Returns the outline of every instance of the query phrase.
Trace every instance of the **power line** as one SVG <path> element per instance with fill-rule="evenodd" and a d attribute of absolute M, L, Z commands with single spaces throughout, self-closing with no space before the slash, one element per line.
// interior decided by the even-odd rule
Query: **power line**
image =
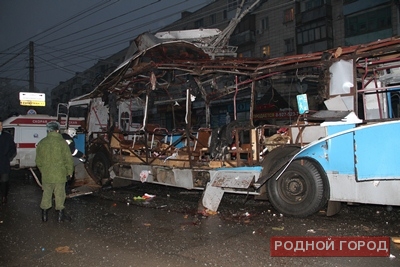
<path fill-rule="evenodd" d="M 23 48 L 20 52 L 16 54 L 11 58 L 2 64 L 1 63 L 0 68 L 4 66 L 20 55 L 28 49 L 28 46 L 27 46 Z"/>
<path fill-rule="evenodd" d="M 110 27 L 106 29 L 103 29 L 88 36 L 83 37 L 87 38 L 90 36 L 100 33 L 105 33 L 103 32 L 125 24 L 132 22 L 136 20 L 141 19 L 147 16 L 152 16 L 150 15 L 155 14 L 159 11 L 154 11 L 156 12 L 149 13 L 145 16 L 142 16 L 138 18 Z M 146 24 L 157 22 L 160 18 L 157 19 L 143 24 L 139 27 L 136 27 L 132 30 L 131 28 L 123 32 L 127 32 L 135 30 L 145 26 Z M 77 32 L 61 37 L 62 38 L 64 38 L 85 30 L 89 29 L 102 24 L 106 22 L 102 22 L 94 26 L 86 28 Z M 106 21 L 110 21 L 119 18 L 124 15 L 128 14 L 135 10 L 131 10 L 131 11 L 125 13 L 121 15 L 119 15 Z M 174 7 L 184 2 L 185 2 L 189 1 L 187 0 L 184 1 L 169 7 L 164 10 L 169 9 Z M 140 8 L 139 10 L 147 6 L 149 6 L 156 3 L 161 1 L 162 0 L 157 0 L 157 1 Z M 95 39 L 90 42 L 94 42 L 98 43 L 99 40 L 104 39 L 104 37 L 96 39 Z M 45 31 L 46 32 L 65 22 L 64 20 L 64 22 L 58 24 L 52 27 Z M 205 4 L 198 4 L 196 5 L 189 8 L 193 8 L 204 5 Z M 60 38 L 46 42 L 45 44 L 50 43 L 60 39 Z M 82 11 L 77 15 L 76 15 L 71 18 L 74 18 L 83 13 L 87 13 Z M 180 13 L 183 10 L 179 11 L 178 9 L 178 11 L 172 14 L 173 15 Z M 172 15 L 168 15 L 161 18 L 162 19 L 166 18 Z M 41 37 L 39 40 L 43 39 L 45 37 Z M 41 34 L 38 34 L 34 36 L 35 37 Z M 125 40 L 133 39 L 131 38 L 131 36 L 130 38 Z M 72 20 L 70 19 L 69 19 L 65 21 Z M 106 39 L 110 39 L 108 38 L 106 37 Z M 90 13 L 93 14 L 94 12 Z M 29 38 L 31 39 L 34 37 Z M 81 37 L 80 40 L 82 39 Z"/>
<path fill-rule="evenodd" d="M 58 23 L 55 25 L 47 29 L 43 32 L 35 35 L 27 39 L 26 40 L 16 44 L 4 50 L 0 55 L 2 54 L 7 55 L 12 53 L 6 53 L 6 51 L 16 48 L 23 43 L 25 43 L 34 38 L 55 28 L 60 25 L 61 25 L 67 21 L 68 21 L 74 18 L 81 16 L 81 15 L 86 13 L 95 8 L 100 7 L 106 3 L 107 2 L 109 2 L 109 0 L 108 0 L 105 2 L 98 3 L 84 10 L 79 12 L 75 15 L 74 14 L 71 18 Z M 7 64 L 18 56 L 22 54 L 23 52 L 24 51 L 28 49 L 28 46 L 26 46 L 21 52 L 16 54 L 16 55 L 5 62 L 1 65 L 0 66 L 1 67 L 2 67 Z M 120 0 L 116 0 L 118 1 Z"/>
<path fill-rule="evenodd" d="M 51 30 L 71 19 L 81 16 L 83 14 L 88 12 L 94 8 L 99 7 L 105 4 L 105 2 L 101 2 L 103 3 L 98 3 L 94 5 L 93 5 L 85 10 L 79 12 L 75 15 L 72 16 L 72 18 L 66 20 L 58 23 L 55 25 L 47 29 L 43 32 L 35 35 L 13 46 L 6 49 L 1 53 L 0 54 L 6 55 L 13 54 L 11 53 L 6 53 L 6 51 L 16 48 L 20 45 L 29 41 L 30 40 Z M 28 50 L 28 46 L 25 46 L 22 50 L 21 52 L 17 53 L 12 57 L 11 58 L 0 65 L 0 68 L 4 66 L 13 60 L 27 50 Z M 107 0 L 108 3 L 109 0 Z"/>
<path fill-rule="evenodd" d="M 64 55 L 64 53 L 68 53 L 68 55 L 72 55 L 69 57 L 65 56 L 61 57 L 57 55 L 53 55 L 56 53 L 60 54 L 59 53 L 61 50 L 54 49 L 50 48 L 46 48 L 46 50 L 44 50 L 39 47 L 38 51 L 42 51 L 42 54 L 45 55 L 51 56 L 53 58 L 57 60 L 68 61 L 69 58 L 80 58 L 78 59 L 85 58 L 90 60 L 94 60 L 98 58 L 98 56 L 94 57 L 90 57 L 85 54 L 80 53 L 68 52 L 63 51 L 62 55 Z M 48 58 L 47 60 L 49 60 Z"/>
<path fill-rule="evenodd" d="M 168 18 L 169 16 L 178 14 L 182 11 L 179 11 L 163 16 L 148 22 L 142 22 L 144 23 L 138 25 L 133 28 L 127 29 L 121 32 L 109 35 L 92 40 L 75 45 L 74 46 L 65 48 L 66 49 L 71 49 L 77 50 L 79 46 L 82 46 L 86 44 L 88 45 L 79 49 L 81 54 L 83 53 L 104 50 L 103 47 L 109 48 L 109 44 L 106 44 L 102 46 L 100 46 L 94 49 L 93 48 L 90 44 L 95 43 L 104 43 L 103 41 L 111 40 L 118 36 L 124 35 L 129 32 L 132 32 L 145 26 L 150 24 L 150 25 L 158 21 L 158 20 Z M 108 30 L 137 20 L 141 20 L 149 15 L 145 15 L 140 17 L 139 17 L 129 21 L 113 26 L 107 29 Z M 132 37 L 127 37 L 129 38 L 125 38 L 119 41 L 115 41 L 114 44 L 117 45 L 121 44 L 121 43 L 129 41 L 133 39 Z M 92 35 L 98 34 L 100 32 L 96 32 L 86 37 L 88 37 Z M 168 8 L 167 9 L 175 7 L 177 5 L 173 5 Z M 197 5 L 193 7 L 201 6 L 202 5 Z M 86 49 L 86 48 L 89 50 L 83 50 L 82 52 L 82 49 Z M 154 30 L 156 29 L 155 27 Z"/>
<path fill-rule="evenodd" d="M 70 18 L 60 22 L 53 26 L 52 26 L 44 31 L 35 35 L 32 36 L 2 51 L 1 52 L 0 54 L 4 53 L 7 51 L 17 47 L 18 46 L 26 43 L 38 36 L 49 31 L 58 26 L 61 25 L 67 21 L 68 21 L 80 15 L 90 11 L 92 9 L 97 7 L 95 6 L 100 6 L 106 3 L 102 2 L 102 3 L 96 4 L 88 8 L 83 11 L 78 12 L 78 14 L 74 15 Z M 110 0 L 106 0 L 108 1 Z"/>
<path fill-rule="evenodd" d="M 28 79 L 16 78 L 0 77 L 0 81 L 2 79 L 4 79 L 12 81 L 18 81 L 29 82 L 29 80 Z M 37 82 L 37 83 L 45 85 L 52 85 L 52 84 L 40 82 Z"/>
<path fill-rule="evenodd" d="M 144 27 L 148 25 L 169 17 L 172 15 L 177 15 L 176 11 L 175 13 L 162 17 L 156 19 L 148 22 L 144 22 L 139 25 L 137 25 L 133 28 L 127 29 L 121 32 L 107 35 L 108 36 L 101 37 L 84 42 L 77 45 L 66 47 L 66 49 L 78 49 L 78 47 L 88 44 L 94 43 L 95 44 L 103 43 L 104 40 L 108 40 L 121 35 L 131 32 Z M 105 32 L 129 23 L 136 21 L 141 21 L 145 18 L 150 16 L 153 14 L 157 14 L 158 11 L 153 11 L 155 12 L 145 14 L 145 15 L 138 17 L 110 27 L 97 31 L 85 36 L 84 38 L 80 38 L 79 40 L 82 41 L 82 39 L 87 39 L 92 36 L 100 34 L 104 35 Z M 188 0 L 186 0 L 174 5 L 170 6 L 163 10 L 167 10 L 175 7 Z M 130 40 L 135 38 L 131 36 L 126 40 Z M 44 43 L 45 44 L 53 42 L 54 40 Z M 92 50 L 93 46 L 87 46 L 83 48 L 91 47 Z M 133 10 L 124 14 L 125 15 L 133 11 Z M 120 18 L 120 16 L 112 18 Z M 100 23 L 95 26 L 99 25 L 104 23 Z M 195 6 L 200 6 L 199 4 Z M 151 4 L 155 4 L 155 2 Z M 77 33 L 79 32 L 75 32 L 75 34 Z M 160 0 L 156 1 L 159 2 Z"/>
<path fill-rule="evenodd" d="M 81 29 L 80 30 L 61 37 L 57 38 L 53 40 L 48 41 L 45 43 L 43 44 L 48 44 L 74 35 L 91 29 L 96 27 L 114 20 L 126 15 L 132 12 L 133 11 L 137 11 L 143 9 L 152 5 L 156 3 L 162 1 L 160 0 L 156 0 L 158 1 L 143 6 L 136 10 L 132 10 L 115 17 L 111 18 L 96 24 L 92 26 Z M 90 35 L 84 37 L 86 38 L 93 35 L 95 34 L 90 34 Z M 108 30 L 115 27 L 117 27 L 116 26 L 112 27 L 107 29 Z M 101 32 L 103 31 L 99 31 L 95 33 L 96 34 Z M 118 26 L 123 24 L 121 24 L 117 25 Z"/>
<path fill-rule="evenodd" d="M 86 51 L 80 52 L 79 55 L 87 55 L 86 52 L 90 52 L 92 53 L 98 51 L 104 50 L 112 47 L 116 45 L 119 45 L 126 42 L 127 41 L 132 39 L 130 36 L 127 40 L 127 38 L 121 41 L 117 41 L 113 43 L 104 45 L 100 47 L 97 47 L 96 50 L 93 50 L 93 47 L 89 45 L 83 48 L 88 48 L 88 50 Z M 149 23 L 145 23 L 138 26 L 133 29 L 129 29 L 120 33 L 113 35 L 100 38 L 103 39 L 107 40 L 112 39 L 116 36 L 125 34 L 127 32 L 132 31 L 136 29 L 138 29 L 148 24 Z M 92 61 L 92 60 L 86 60 L 84 61 L 79 62 L 76 64 L 67 65 L 70 66 L 74 65 L 76 66 L 82 63 L 84 63 Z M 134 19 L 130 21 L 134 21 L 142 18 L 145 16 Z M 167 17 L 171 15 L 168 15 L 157 19 L 162 19 Z M 149 22 L 150 24 L 157 21 L 158 20 L 154 20 Z M 67 56 L 71 57 L 71 53 L 68 53 Z M 100 56 L 96 56 L 94 60 L 99 58 L 98 57 Z M 90 41 L 92 42 L 86 42 L 89 44 L 94 41 Z M 174 6 L 170 6 L 171 9 Z M 113 28 L 117 26 L 114 26 L 110 28 Z M 77 46 L 73 48 L 77 49 Z M 64 60 L 66 60 L 66 57 L 64 57 Z M 113 53 L 109 54 L 112 55 Z M 82 45 L 86 43 L 81 44 Z M 81 68 L 84 69 L 84 67 Z M 118 24 L 121 25 L 123 24 Z M 99 40 L 98 38 L 97 41 Z M 58 58 L 61 59 L 63 58 Z"/>
<path fill-rule="evenodd" d="M 101 8 L 98 10 L 94 11 L 87 15 L 81 18 L 80 18 L 76 21 L 70 22 L 72 23 L 67 24 L 62 27 L 56 30 L 58 31 L 67 27 L 83 19 L 100 11 L 113 5 L 119 1 L 120 0 L 117 0 L 117 2 L 112 3 L 106 6 Z M 36 40 L 36 42 L 39 41 L 44 38 L 56 32 L 52 32 L 46 35 L 41 37 L 40 39 Z M 65 22 L 72 21 L 72 19 L 79 17 L 81 14 L 85 14 L 83 13 L 81 13 L 68 20 Z M 54 40 L 62 39 L 69 36 L 70 35 L 67 35 L 60 38 Z M 63 23 L 65 23 L 64 21 Z"/>
<path fill-rule="evenodd" d="M 52 43 L 97 27 L 120 18 L 133 12 L 155 4 L 163 0 L 157 0 L 138 9 L 132 10 L 116 16 L 86 28 L 52 40 L 39 44 L 35 44 L 35 56 L 41 59 L 38 63 L 50 66 L 60 66 L 54 62 L 55 60 L 62 61 L 74 60 L 77 58 L 81 59 L 80 62 L 63 65 L 68 67 L 72 66 L 79 67 L 83 69 L 88 68 L 80 65 L 92 61 L 97 60 L 103 56 L 93 54 L 104 50 L 119 46 L 126 42 L 130 41 L 137 36 L 125 36 L 129 33 L 145 27 L 158 21 L 173 16 L 182 12 L 184 10 L 178 10 L 170 14 L 135 26 L 126 30 L 90 40 L 77 45 L 70 45 L 71 43 L 67 43 L 70 47 L 53 49 L 58 55 L 39 49 L 41 47 L 50 48 L 44 44 Z M 78 13 L 70 18 L 59 23 L 47 29 L 43 32 L 27 39 L 28 40 L 32 39 L 41 40 L 79 21 L 113 5 L 116 2 L 108 3 L 111 1 L 104 1 Z M 109 31 L 126 24 L 141 20 L 148 16 L 156 14 L 162 10 L 156 10 L 143 16 L 137 17 L 131 20 L 105 28 L 79 39 L 81 41 L 85 39 L 87 40 L 91 37 L 104 32 Z M 186 0 L 174 5 L 168 7 L 163 10 L 175 8 L 184 2 L 189 2 Z M 56 68 L 69 73 L 73 73 L 77 72 L 66 68 Z M 205 4 L 196 4 L 188 8 L 203 6 Z M 35 67 L 35 71 L 44 68 L 42 66 Z M 21 42 L 7 49 L 8 50 L 21 44 Z M 217 10 L 213 10 L 210 14 L 217 12 Z M 111 57 L 114 53 L 108 53 Z M 96 7 L 99 10 L 93 11 Z M 191 20 L 196 20 L 194 16 Z M 14 56 L 10 61 L 18 56 Z M 79 16 L 80 20 L 76 20 Z M 203 12 L 202 17 L 205 17 Z M 113 42 L 106 42 L 113 40 Z M 85 58 L 88 60 L 81 60 Z M 8 64 L 8 62 L 2 64 Z"/>
<path fill-rule="evenodd" d="M 35 37 L 42 35 L 47 32 L 50 32 L 49 34 L 45 35 L 38 39 L 36 40 L 40 40 L 54 33 L 54 31 L 51 32 L 50 31 L 65 23 L 74 19 L 90 11 L 90 14 L 78 20 L 78 21 L 86 17 L 98 12 L 103 9 L 108 7 L 116 3 L 117 2 L 114 2 L 98 10 L 97 11 L 92 11 L 95 8 L 101 7 L 101 6 L 105 4 L 105 2 L 104 2 L 94 5 L 83 11 L 82 11 L 68 19 L 61 22 L 47 29 L 43 32 L 35 35 L 29 38 L 25 41 L 19 43 L 3 51 L 7 51 L 15 47 L 16 47 L 22 43 L 32 39 L 35 39 Z M 3 66 L 12 60 L 17 56 L 21 54 L 21 52 L 15 56 L 11 58 L 0 66 L 1 67 Z M 72 24 L 73 23 L 69 23 L 69 24 L 57 29 L 57 31 L 66 27 Z M 152 3 L 145 6 L 143 7 L 149 6 L 162 0 L 156 0 L 158 1 Z M 118 16 L 113 18 L 106 21 L 106 22 L 121 17 L 119 16 Z M 64 38 L 69 36 L 71 35 L 67 35 L 63 37 L 61 38 Z M 0 53 L 3 54 L 11 54 L 9 53 Z M 126 13 L 122 15 L 125 15 L 129 13 L 129 12 Z M 91 27 L 87 28 L 85 29 L 91 29 L 89 28 Z M 76 20 L 74 23 L 77 22 Z M 103 23 L 98 24 L 99 25 Z M 53 40 L 54 41 L 58 39 Z"/>
<path fill-rule="evenodd" d="M 68 69 L 53 63 L 47 60 L 42 58 L 39 56 L 36 57 L 41 60 L 43 60 L 41 61 L 55 68 L 63 70 L 67 72 L 69 72 L 73 74 L 76 72 L 73 70 Z"/>

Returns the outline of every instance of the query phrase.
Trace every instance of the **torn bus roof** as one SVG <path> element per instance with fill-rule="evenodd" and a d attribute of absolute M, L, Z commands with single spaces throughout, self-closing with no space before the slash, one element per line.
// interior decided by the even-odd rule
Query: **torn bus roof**
<path fill-rule="evenodd" d="M 110 93 L 115 93 L 121 97 L 139 97 L 144 96 L 150 87 L 150 78 L 153 72 L 156 82 L 156 88 L 161 89 L 158 97 L 172 99 L 174 94 L 178 94 L 188 87 L 199 89 L 206 100 L 210 101 L 238 90 L 249 88 L 252 81 L 268 78 L 279 79 L 298 76 L 311 77 L 329 77 L 328 68 L 332 63 L 341 59 L 347 60 L 352 59 L 357 60 L 362 57 L 367 57 L 370 62 L 380 62 L 379 56 L 385 54 L 386 59 L 390 55 L 392 61 L 399 57 L 400 45 L 400 38 L 389 38 L 367 44 L 357 45 L 306 54 L 293 55 L 270 59 L 256 58 L 219 58 L 213 59 L 202 49 L 187 41 L 168 41 L 155 44 L 137 53 L 118 67 L 108 76 L 89 94 L 79 97 L 73 100 L 100 96 Z"/>

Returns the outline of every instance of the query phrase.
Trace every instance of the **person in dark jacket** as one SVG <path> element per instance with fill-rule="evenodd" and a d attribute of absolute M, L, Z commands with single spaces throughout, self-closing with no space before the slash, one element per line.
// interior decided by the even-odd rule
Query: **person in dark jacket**
<path fill-rule="evenodd" d="M 9 186 L 9 175 L 11 170 L 10 163 L 16 154 L 16 145 L 11 134 L 3 130 L 3 124 L 0 118 L 0 188 L 1 200 L 3 205 L 7 203 L 7 199 Z"/>
<path fill-rule="evenodd" d="M 62 136 L 68 145 L 70 149 L 72 157 L 73 157 L 74 165 L 75 166 L 82 162 L 82 163 L 86 162 L 85 155 L 80 151 L 76 148 L 74 138 L 76 135 L 76 131 L 74 128 L 70 128 L 63 133 L 62 132 Z M 72 184 L 73 186 L 74 180 L 74 175 L 67 181 L 66 186 L 66 193 L 69 194 L 72 192 L 71 189 Z"/>
<path fill-rule="evenodd" d="M 71 218 L 65 211 L 65 206 L 64 205 L 66 197 L 65 186 L 67 181 L 67 177 L 73 175 L 74 167 L 73 161 L 69 147 L 59 132 L 60 126 L 56 121 L 47 123 L 47 136 L 40 141 L 37 145 L 36 154 L 36 164 L 42 175 L 42 188 L 43 192 L 40 207 L 42 210 L 42 221 L 45 222 L 48 220 L 48 211 L 52 206 L 52 199 L 53 193 L 55 198 L 55 209 L 58 213 L 58 222 L 61 222 L 65 220 L 71 220 Z"/>
<path fill-rule="evenodd" d="M 72 156 L 77 159 L 81 162 L 85 162 L 86 161 L 83 153 L 76 148 L 74 138 L 76 135 L 76 130 L 73 128 L 69 128 L 66 132 L 62 133 L 62 136 L 67 143 L 70 149 L 71 153 Z"/>

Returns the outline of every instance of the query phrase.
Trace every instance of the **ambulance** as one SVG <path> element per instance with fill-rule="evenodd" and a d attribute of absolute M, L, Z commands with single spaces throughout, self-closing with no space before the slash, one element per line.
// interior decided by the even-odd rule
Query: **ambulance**
<path fill-rule="evenodd" d="M 3 121 L 3 130 L 9 132 L 14 138 L 17 148 L 17 154 L 11 163 L 12 169 L 19 169 L 32 168 L 36 167 L 35 161 L 36 153 L 36 144 L 47 135 L 46 124 L 51 121 L 58 121 L 61 126 L 61 132 L 66 128 L 66 119 L 61 117 L 38 114 L 32 115 L 21 115 L 8 118 Z M 84 119 L 82 118 L 70 118 L 68 124 L 69 126 L 77 129 L 82 126 Z"/>

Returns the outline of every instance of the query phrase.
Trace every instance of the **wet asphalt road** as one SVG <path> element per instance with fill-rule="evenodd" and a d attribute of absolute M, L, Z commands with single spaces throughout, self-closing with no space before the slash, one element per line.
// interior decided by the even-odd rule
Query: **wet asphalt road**
<path fill-rule="evenodd" d="M 34 181 L 25 179 L 21 172 L 13 172 L 11 178 L 11 185 L 8 204 L 0 207 L 0 266 L 194 266 L 364 266 L 400 266 L 400 246 L 391 242 L 390 257 L 270 257 L 270 237 L 278 236 L 400 236 L 400 207 L 387 212 L 386 207 L 366 205 L 354 206 L 343 205 L 342 211 L 337 216 L 327 217 L 322 212 L 306 218 L 293 218 L 282 216 L 274 211 L 268 202 L 256 200 L 240 195 L 225 195 L 218 214 L 206 217 L 197 214 L 197 202 L 202 192 L 183 190 L 169 187 L 137 184 L 128 187 L 103 190 L 90 195 L 68 199 L 66 203 L 67 212 L 74 218 L 71 222 L 57 223 L 54 210 L 50 210 L 48 223 L 42 223 L 39 205 L 42 190 Z M 146 201 L 135 201 L 134 197 L 145 193 L 156 194 L 153 199 Z"/>

